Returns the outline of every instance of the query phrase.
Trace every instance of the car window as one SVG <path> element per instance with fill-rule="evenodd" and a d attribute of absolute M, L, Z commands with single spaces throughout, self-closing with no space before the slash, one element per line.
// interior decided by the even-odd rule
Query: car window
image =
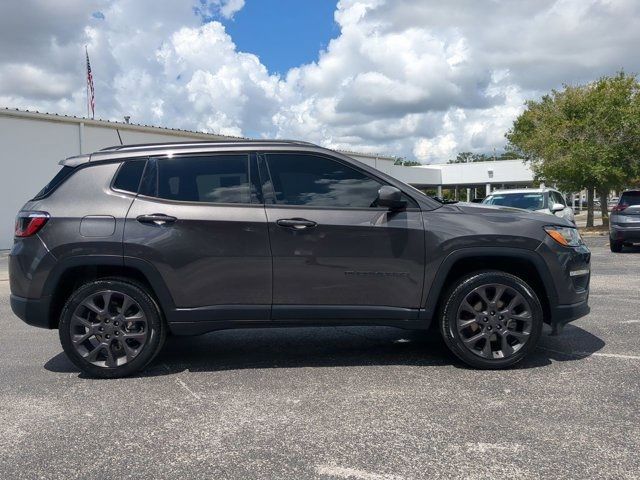
<path fill-rule="evenodd" d="M 491 205 L 506 206 L 516 208 L 531 210 L 538 210 L 544 208 L 544 197 L 542 193 L 514 193 L 504 194 L 496 193 L 486 198 L 483 203 Z"/>
<path fill-rule="evenodd" d="M 44 198 L 50 194 L 69 177 L 76 170 L 72 167 L 68 166 L 63 166 L 57 173 L 50 182 L 38 192 L 33 198 L 33 200 L 38 200 Z"/>
<path fill-rule="evenodd" d="M 377 207 L 378 191 L 382 184 L 378 181 L 359 171 L 343 163 L 326 157 L 309 154 L 283 154 L 266 154 L 268 167 L 273 185 L 273 193 L 277 204 L 328 207 L 343 207 L 362 208 Z M 415 202 L 405 195 L 409 207 L 416 206 Z"/>
<path fill-rule="evenodd" d="M 113 183 L 113 188 L 133 193 L 137 193 L 146 162 L 146 160 L 125 161 L 117 173 Z"/>
<path fill-rule="evenodd" d="M 619 203 L 622 205 L 623 204 L 630 206 L 640 205 L 640 191 L 635 191 L 633 192 L 625 192 L 621 195 Z"/>
<path fill-rule="evenodd" d="M 145 177 L 142 192 L 165 199 L 182 201 L 216 203 L 251 203 L 251 192 L 249 178 L 248 155 L 217 155 L 213 156 L 205 156 L 166 158 L 156 159 L 157 181 L 155 185 Z"/>

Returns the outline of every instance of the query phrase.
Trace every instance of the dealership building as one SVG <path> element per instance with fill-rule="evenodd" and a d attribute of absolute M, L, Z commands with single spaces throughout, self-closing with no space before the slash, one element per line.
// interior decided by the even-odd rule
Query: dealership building
<path fill-rule="evenodd" d="M 233 141 L 241 138 L 207 133 L 120 122 L 116 122 L 13 109 L 0 109 L 0 144 L 2 148 L 2 174 L 0 178 L 0 191 L 2 195 L 0 205 L 0 250 L 10 248 L 12 243 L 14 218 L 20 207 L 37 193 L 55 174 L 59 168 L 58 161 L 71 156 L 88 153 L 110 146 L 122 144 L 216 140 Z M 497 188 L 527 187 L 533 184 L 533 174 L 528 165 L 520 160 L 495 161 L 459 164 L 436 164 L 411 167 L 394 165 L 395 158 L 387 156 L 344 151 L 343 153 L 420 189 L 428 189 L 441 196 L 445 189 L 450 196 L 467 201 L 484 196 Z"/>

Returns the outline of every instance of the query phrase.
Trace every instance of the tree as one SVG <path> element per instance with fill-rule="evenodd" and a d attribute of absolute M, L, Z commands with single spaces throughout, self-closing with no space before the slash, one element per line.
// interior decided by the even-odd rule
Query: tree
<path fill-rule="evenodd" d="M 462 152 L 458 153 L 455 159 L 451 159 L 447 162 L 450 164 L 465 163 L 477 162 L 496 161 L 516 159 L 520 158 L 516 152 L 507 151 L 502 153 L 498 156 L 482 153 Z"/>
<path fill-rule="evenodd" d="M 586 85 L 566 86 L 561 90 L 554 90 L 537 101 L 528 101 L 524 112 L 515 120 L 512 129 L 505 135 L 509 142 L 508 150 L 531 162 L 536 179 L 555 183 L 562 189 L 569 191 L 588 189 L 588 209 L 587 226 L 593 226 L 593 203 L 594 193 L 599 193 L 604 225 L 608 225 L 607 196 L 610 189 L 619 189 L 640 175 L 640 85 L 636 76 L 621 72 L 613 76 L 605 77 Z"/>
<path fill-rule="evenodd" d="M 419 161 L 407 160 L 403 157 L 397 157 L 394 162 L 394 165 L 405 166 L 418 166 L 422 164 Z"/>
<path fill-rule="evenodd" d="M 523 157 L 517 153 L 517 152 L 509 150 L 508 150 L 504 152 L 496 159 L 499 160 L 511 160 L 520 159 Z"/>

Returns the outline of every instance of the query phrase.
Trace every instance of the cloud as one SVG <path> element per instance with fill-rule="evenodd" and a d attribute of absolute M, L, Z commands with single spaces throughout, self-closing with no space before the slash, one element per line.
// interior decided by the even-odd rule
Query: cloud
<path fill-rule="evenodd" d="M 298 136 L 336 147 L 388 152 L 416 157 L 423 162 L 445 161 L 459 151 L 491 152 L 504 146 L 504 134 L 523 107 L 524 102 L 562 84 L 588 81 L 623 68 L 640 72 L 640 57 L 634 53 L 640 38 L 636 23 L 640 15 L 640 3 L 629 0 L 541 0 L 514 2 L 455 0 L 448 2 L 409 0 L 340 0 L 335 16 L 341 34 L 330 43 L 317 62 L 292 70 L 287 77 L 288 88 L 294 92 L 284 110 L 274 120 L 281 136 Z"/>
<path fill-rule="evenodd" d="M 0 101 L 7 106 L 80 114 L 84 111 L 84 44 L 88 45 L 96 84 L 97 112 L 102 118 L 119 119 L 128 114 L 136 122 L 206 130 L 236 135 L 299 138 L 331 147 L 407 156 L 424 162 L 445 161 L 460 151 L 488 152 L 504 147 L 504 134 L 527 100 L 566 83 L 585 82 L 620 69 L 640 73 L 640 59 L 635 50 L 640 41 L 640 3 L 634 0 L 538 0 L 477 2 L 472 0 L 433 1 L 417 0 L 339 0 L 334 13 L 339 32 L 315 62 L 293 68 L 283 76 L 270 73 L 255 54 L 239 51 L 223 25 L 244 7 L 244 0 L 169 2 L 146 0 L 67 0 L 53 5 L 43 0 L 0 3 L 0 43 L 13 47 L 0 50 Z"/>
<path fill-rule="evenodd" d="M 236 13 L 244 7 L 245 0 L 216 0 L 210 1 L 204 0 L 200 0 L 199 5 L 194 7 L 194 12 L 202 17 L 203 21 L 207 22 L 215 20 L 221 17 L 225 19 L 232 19 Z"/>
<path fill-rule="evenodd" d="M 53 72 L 47 70 L 31 64 L 9 63 L 0 65 L 0 95 L 15 95 L 37 99 L 52 100 L 71 95 L 74 90 L 73 81 L 73 77 L 68 74 Z"/>

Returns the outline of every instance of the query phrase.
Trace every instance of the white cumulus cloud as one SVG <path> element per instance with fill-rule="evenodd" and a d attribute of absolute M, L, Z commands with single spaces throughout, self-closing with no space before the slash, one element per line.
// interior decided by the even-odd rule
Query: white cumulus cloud
<path fill-rule="evenodd" d="M 70 0 L 53 3 L 43 0 L 0 3 L 0 42 L 13 48 L 0 49 L 0 105 L 76 114 L 84 114 L 84 44 L 88 46 L 96 83 L 97 115 L 114 120 L 129 114 L 134 122 L 205 130 L 235 135 L 297 138 L 317 142 L 330 147 L 400 155 L 426 162 L 444 161 L 465 150 L 488 153 L 504 147 L 504 134 L 527 100 L 566 83 L 585 82 L 620 69 L 640 73 L 640 58 L 636 51 L 640 38 L 640 2 L 633 0 L 536 0 L 479 2 L 472 0 L 339 0 L 334 17 L 340 31 L 312 63 L 293 67 L 283 76 L 272 74 L 253 52 L 240 52 L 224 27 L 244 7 L 245 0 L 193 0 L 189 2 L 159 2 L 155 0 Z"/>

